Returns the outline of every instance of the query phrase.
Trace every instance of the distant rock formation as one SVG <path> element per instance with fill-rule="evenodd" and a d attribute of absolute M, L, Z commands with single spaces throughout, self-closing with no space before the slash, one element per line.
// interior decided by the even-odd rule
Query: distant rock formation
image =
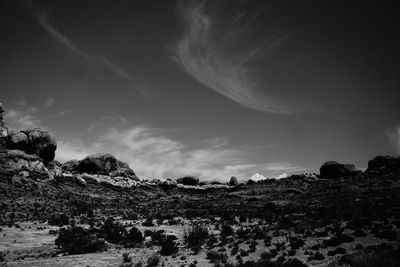
<path fill-rule="evenodd" d="M 113 155 L 109 154 L 94 154 L 86 157 L 79 162 L 78 166 L 78 170 L 80 173 L 97 174 L 107 174 L 118 169 L 118 165 L 117 160 Z"/>
<path fill-rule="evenodd" d="M 381 169 L 389 167 L 398 166 L 400 167 L 400 157 L 385 156 L 379 155 L 381 156 L 377 156 L 371 160 L 368 161 L 368 167 L 366 171 L 369 172 L 374 171 L 378 171 Z"/>
<path fill-rule="evenodd" d="M 355 168 L 354 164 L 345 164 L 339 163 L 335 161 L 328 161 L 323 164 L 320 168 L 320 176 L 321 178 L 330 179 L 334 179 L 348 176 L 352 176 L 361 172 Z"/>
<path fill-rule="evenodd" d="M 235 186 L 238 185 L 238 181 L 236 177 L 234 176 L 232 176 L 228 184 L 231 186 Z"/>
<path fill-rule="evenodd" d="M 81 160 L 71 160 L 63 163 L 61 167 L 64 172 L 79 174 L 85 173 L 90 174 L 107 175 L 111 177 L 125 177 L 133 179 L 137 181 L 139 180 L 134 171 L 130 168 L 128 163 L 118 160 L 112 154 L 101 153 L 97 154 L 90 155 Z"/>
<path fill-rule="evenodd" d="M 186 176 L 184 177 L 183 177 L 176 179 L 177 184 L 187 185 L 191 186 L 195 186 L 199 184 L 199 179 L 198 177 L 190 176 Z"/>

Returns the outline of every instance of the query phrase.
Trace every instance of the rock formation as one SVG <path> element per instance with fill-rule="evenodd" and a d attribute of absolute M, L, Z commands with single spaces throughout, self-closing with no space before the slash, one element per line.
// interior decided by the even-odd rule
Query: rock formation
<path fill-rule="evenodd" d="M 396 166 L 400 166 L 400 157 L 398 157 L 384 156 L 380 155 L 368 161 L 368 165 L 367 172 L 375 171 L 379 171 L 379 170 L 384 168 Z"/>
<path fill-rule="evenodd" d="M 198 185 L 199 183 L 199 179 L 198 177 L 190 176 L 186 176 L 184 177 L 183 177 L 176 179 L 176 182 L 179 184 L 194 186 Z"/>
<path fill-rule="evenodd" d="M 238 185 L 238 181 L 236 177 L 234 176 L 232 176 L 229 182 L 229 183 L 230 186 L 234 186 Z"/>
<path fill-rule="evenodd" d="M 321 178 L 330 179 L 334 179 L 348 176 L 352 176 L 361 172 L 355 168 L 354 164 L 345 164 L 339 163 L 335 161 L 328 161 L 323 164 L 320 168 L 320 176 Z"/>
<path fill-rule="evenodd" d="M 35 129 L 20 131 L 10 131 L 8 135 L 8 149 L 15 150 L 19 150 L 24 152 L 27 154 L 32 155 L 32 154 L 36 155 L 42 159 L 46 166 L 50 161 L 54 159 L 55 155 L 55 151 L 57 147 L 56 140 L 46 131 L 42 129 L 36 128 Z"/>

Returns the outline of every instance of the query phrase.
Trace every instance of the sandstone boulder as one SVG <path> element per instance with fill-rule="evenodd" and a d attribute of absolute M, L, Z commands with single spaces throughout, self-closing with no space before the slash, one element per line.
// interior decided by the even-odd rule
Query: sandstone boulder
<path fill-rule="evenodd" d="M 199 184 L 199 179 L 198 177 L 190 176 L 186 176 L 184 177 L 183 177 L 176 179 L 177 184 L 181 184 L 186 185 L 195 186 Z"/>
<path fill-rule="evenodd" d="M 68 161 L 63 163 L 61 167 L 63 171 L 73 173 L 78 171 L 78 169 L 79 161 L 77 160 L 70 160 Z"/>
<path fill-rule="evenodd" d="M 42 161 L 46 164 L 55 158 L 55 151 L 57 147 L 57 145 L 56 141 L 53 136 L 43 129 L 36 128 L 34 129 L 25 131 L 25 132 L 28 136 L 30 144 L 34 153 L 44 160 Z"/>
<path fill-rule="evenodd" d="M 320 174 L 321 178 L 330 179 L 334 179 L 348 176 L 352 176 L 361 172 L 355 168 L 354 164 L 345 164 L 339 163 L 335 161 L 328 161 L 323 164 L 320 168 Z"/>
<path fill-rule="evenodd" d="M 10 149 L 14 150 L 14 149 L 23 151 L 28 154 L 32 154 L 33 153 L 32 148 L 30 145 L 28 135 L 27 137 L 26 133 L 19 131 L 10 131 L 8 134 L 8 149 Z"/>
<path fill-rule="evenodd" d="M 384 168 L 397 166 L 400 167 L 400 157 L 398 157 L 384 156 L 380 155 L 368 161 L 368 165 L 367 172 L 374 171 L 376 171 Z"/>
<path fill-rule="evenodd" d="M 229 183 L 230 186 L 234 186 L 238 185 L 238 181 L 236 177 L 234 176 L 232 176 L 229 182 Z"/>
<path fill-rule="evenodd" d="M 115 171 L 118 169 L 118 165 L 117 160 L 113 155 L 109 154 L 94 154 L 86 157 L 79 162 L 78 166 L 78 170 L 80 173 L 99 174 L 108 174 L 113 171 Z"/>

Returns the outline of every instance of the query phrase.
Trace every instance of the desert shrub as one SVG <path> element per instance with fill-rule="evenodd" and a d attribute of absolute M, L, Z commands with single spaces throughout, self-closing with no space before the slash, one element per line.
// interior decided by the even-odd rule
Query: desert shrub
<path fill-rule="evenodd" d="M 154 226 L 153 219 L 154 218 L 148 217 L 146 219 L 142 224 L 142 226 L 150 227 Z"/>
<path fill-rule="evenodd" d="M 232 256 L 236 255 L 239 251 L 239 246 L 236 246 L 236 245 L 232 248 L 231 253 Z"/>
<path fill-rule="evenodd" d="M 135 227 L 132 227 L 126 235 L 125 238 L 125 242 L 127 247 L 133 247 L 137 244 L 143 243 L 144 239 L 142 232 Z"/>
<path fill-rule="evenodd" d="M 101 228 L 101 234 L 108 242 L 113 243 L 121 243 L 125 242 L 127 234 L 127 232 L 124 226 L 120 223 L 115 221 L 113 217 L 109 217 L 104 223 Z"/>
<path fill-rule="evenodd" d="M 218 241 L 217 237 L 214 235 L 210 235 L 207 241 L 207 246 L 210 248 L 214 247 L 214 246 Z"/>
<path fill-rule="evenodd" d="M 393 230 L 388 229 L 384 229 L 375 234 L 375 236 L 388 241 L 396 241 L 398 238 L 398 233 Z"/>
<path fill-rule="evenodd" d="M 162 242 L 161 243 L 161 249 L 160 254 L 164 256 L 169 256 L 177 253 L 179 248 L 178 247 L 179 243 L 176 242 L 176 237 L 172 236 L 166 236 Z"/>
<path fill-rule="evenodd" d="M 207 259 L 211 260 L 210 261 L 210 262 L 215 263 L 219 262 L 226 263 L 228 258 L 228 255 L 225 253 L 220 253 L 216 251 L 212 251 L 212 250 L 207 252 Z"/>
<path fill-rule="evenodd" d="M 185 230 L 184 235 L 184 239 L 187 246 L 195 251 L 201 250 L 200 249 L 200 248 L 205 242 L 208 239 L 209 235 L 208 229 L 204 226 L 200 225 L 193 225 L 189 228 Z"/>
<path fill-rule="evenodd" d="M 358 228 L 353 232 L 355 233 L 353 233 L 355 237 L 366 237 L 367 235 L 368 234 L 361 229 L 362 228 Z"/>
<path fill-rule="evenodd" d="M 400 266 L 400 259 L 399 255 L 400 255 L 399 251 L 381 251 L 379 252 L 374 252 L 364 253 L 352 255 L 345 255 L 339 260 L 339 264 L 346 266 L 357 267 L 391 267 Z"/>
<path fill-rule="evenodd" d="M 248 239 L 249 237 L 250 231 L 251 233 L 250 229 L 244 228 L 245 227 L 240 227 L 236 232 L 236 236 L 237 234 L 238 238 L 243 239 Z"/>
<path fill-rule="evenodd" d="M 255 227 L 257 228 L 253 229 L 253 233 L 254 239 L 265 239 L 267 236 L 267 231 L 264 229 L 260 227 Z"/>
<path fill-rule="evenodd" d="M 53 214 L 48 220 L 48 224 L 50 225 L 57 226 L 61 227 L 69 224 L 69 218 L 66 214 L 62 213 L 58 213 L 60 214 Z"/>
<path fill-rule="evenodd" d="M 324 259 L 325 258 L 323 254 L 319 252 L 316 252 L 316 253 L 308 257 L 308 261 L 317 260 L 319 261 Z"/>
<path fill-rule="evenodd" d="M 337 246 L 343 243 L 349 243 L 354 241 L 354 237 L 345 234 L 342 234 L 334 236 L 327 240 L 324 240 L 323 243 L 327 246 Z"/>
<path fill-rule="evenodd" d="M 291 249 L 297 250 L 298 249 L 301 247 L 303 247 L 305 243 L 303 239 L 299 237 L 293 236 L 292 235 L 289 239 L 290 243 L 289 246 L 290 244 Z"/>
<path fill-rule="evenodd" d="M 233 228 L 229 225 L 222 225 L 221 230 L 221 236 L 224 237 L 231 236 L 234 232 Z"/>
<path fill-rule="evenodd" d="M 286 248 L 286 242 L 282 241 L 280 242 L 275 242 L 274 244 L 276 248 L 277 251 L 285 250 Z"/>
<path fill-rule="evenodd" d="M 133 267 L 134 265 L 133 265 L 133 261 L 132 257 L 129 252 L 124 252 L 122 258 L 123 256 L 123 263 L 118 266 L 121 267 Z M 137 266 L 137 264 L 135 265 L 136 266 Z"/>
<path fill-rule="evenodd" d="M 69 254 L 82 254 L 86 253 L 99 252 L 107 250 L 107 247 L 104 239 L 98 238 L 94 235 L 89 234 L 86 230 L 80 227 L 76 227 L 61 228 L 59 235 L 55 241 L 55 244 L 65 252 Z"/>
<path fill-rule="evenodd" d="M 164 240 L 166 236 L 165 235 L 165 231 L 163 230 L 159 230 L 151 232 L 150 237 L 151 235 L 151 241 L 153 245 L 161 245 Z"/>
<path fill-rule="evenodd" d="M 267 236 L 264 240 L 264 243 L 266 247 L 271 246 L 271 242 L 272 238 L 271 236 Z"/>
<path fill-rule="evenodd" d="M 151 256 L 150 256 L 147 261 L 147 266 L 152 267 L 158 266 L 158 265 L 160 262 L 160 256 L 156 254 L 155 254 Z"/>
<path fill-rule="evenodd" d="M 329 256 L 333 256 L 339 254 L 346 254 L 346 249 L 345 249 L 341 247 L 338 247 L 334 250 L 328 251 L 327 255 Z"/>

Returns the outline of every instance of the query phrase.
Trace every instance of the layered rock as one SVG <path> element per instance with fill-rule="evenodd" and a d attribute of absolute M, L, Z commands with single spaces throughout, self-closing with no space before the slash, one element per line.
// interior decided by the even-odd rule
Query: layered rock
<path fill-rule="evenodd" d="M 400 157 L 384 156 L 380 155 L 368 161 L 368 165 L 367 172 L 375 171 L 379 171 L 381 169 L 391 167 L 396 167 L 394 166 L 400 167 Z"/>
<path fill-rule="evenodd" d="M 195 186 L 199 184 L 199 179 L 198 177 L 190 176 L 186 176 L 184 177 L 183 177 L 176 179 L 176 182 L 179 184 L 193 186 Z"/>
<path fill-rule="evenodd" d="M 24 177 L 30 177 L 36 180 L 41 180 L 50 178 L 49 172 L 48 170 L 40 158 L 36 155 L 30 155 L 20 150 L 8 150 L 7 155 L 7 161 L 6 165 L 8 169 L 14 172 L 14 174 Z"/>
<path fill-rule="evenodd" d="M 328 161 L 323 164 L 320 168 L 320 176 L 321 178 L 330 179 L 334 179 L 348 176 L 352 176 L 361 172 L 355 168 L 354 164 L 345 164 L 339 163 L 335 161 Z"/>

